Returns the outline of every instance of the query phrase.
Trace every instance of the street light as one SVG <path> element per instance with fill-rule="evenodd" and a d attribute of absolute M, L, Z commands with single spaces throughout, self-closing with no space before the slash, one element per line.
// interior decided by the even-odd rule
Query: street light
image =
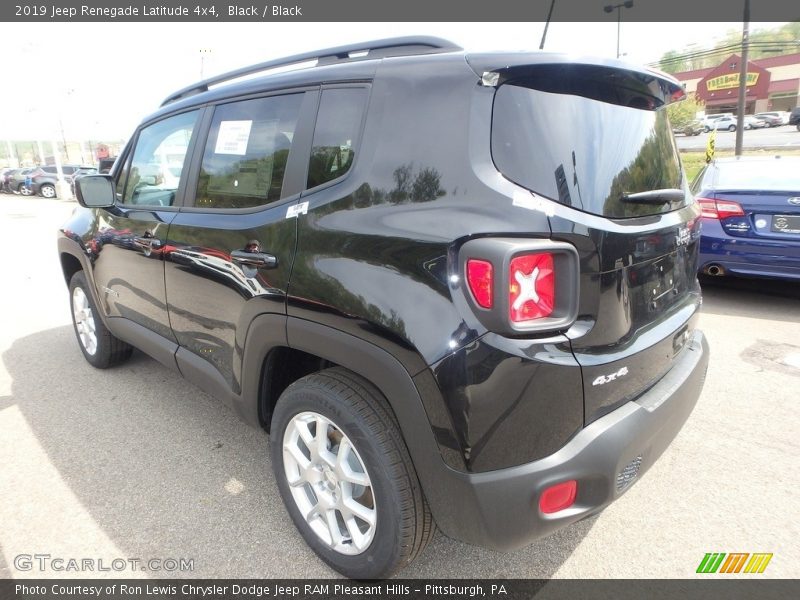
<path fill-rule="evenodd" d="M 617 34 L 617 48 L 616 57 L 620 59 L 620 35 L 621 13 L 621 8 L 632 8 L 633 4 L 633 0 L 625 0 L 624 2 L 612 5 L 607 5 L 603 8 L 606 13 L 610 13 L 616 9 L 617 11 L 617 19 L 618 23 Z"/>

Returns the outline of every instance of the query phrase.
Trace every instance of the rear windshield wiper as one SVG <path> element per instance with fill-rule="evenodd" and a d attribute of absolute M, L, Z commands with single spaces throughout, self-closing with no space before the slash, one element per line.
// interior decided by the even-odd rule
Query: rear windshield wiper
<path fill-rule="evenodd" d="M 686 198 L 684 191 L 679 189 L 660 189 L 627 194 L 622 195 L 621 200 L 625 202 L 647 204 L 662 204 L 682 201 Z"/>

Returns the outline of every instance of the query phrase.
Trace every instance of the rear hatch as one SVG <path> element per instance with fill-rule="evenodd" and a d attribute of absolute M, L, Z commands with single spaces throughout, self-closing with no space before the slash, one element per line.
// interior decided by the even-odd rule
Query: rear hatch
<path fill-rule="evenodd" d="M 700 213 L 687 187 L 665 106 L 684 96 L 681 86 L 668 76 L 637 69 L 618 62 L 575 62 L 574 58 L 556 57 L 549 63 L 534 55 L 528 65 L 523 59 L 499 68 L 489 68 L 493 57 L 474 57 L 470 63 L 483 80 L 497 85 L 492 118 L 492 157 L 501 174 L 536 195 L 555 202 L 550 222 L 553 239 L 568 241 L 578 249 L 580 260 L 578 319 L 568 332 L 574 354 L 582 369 L 586 424 L 645 392 L 671 368 L 690 336 L 699 303 L 699 288 L 696 277 Z"/>
<path fill-rule="evenodd" d="M 723 159 L 710 164 L 696 184 L 698 199 L 703 204 L 711 202 L 720 209 L 717 213 L 723 230 L 732 237 L 761 242 L 746 246 L 754 261 L 779 267 L 794 267 L 800 257 L 800 186 L 797 181 L 800 170 L 800 160 L 795 157 L 773 157 L 757 158 L 747 157 L 747 160 Z"/>

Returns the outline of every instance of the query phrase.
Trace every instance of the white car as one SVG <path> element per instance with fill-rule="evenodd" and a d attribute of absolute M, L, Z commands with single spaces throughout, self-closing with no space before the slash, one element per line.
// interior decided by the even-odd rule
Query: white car
<path fill-rule="evenodd" d="M 711 127 L 716 130 L 720 130 L 735 131 L 737 126 L 737 121 L 736 117 L 732 116 L 724 116 L 713 121 Z"/>
<path fill-rule="evenodd" d="M 733 115 L 730 113 L 724 113 L 720 114 L 706 115 L 701 122 L 705 132 L 707 132 L 714 128 L 714 123 L 719 119 L 725 117 L 729 117 Z"/>

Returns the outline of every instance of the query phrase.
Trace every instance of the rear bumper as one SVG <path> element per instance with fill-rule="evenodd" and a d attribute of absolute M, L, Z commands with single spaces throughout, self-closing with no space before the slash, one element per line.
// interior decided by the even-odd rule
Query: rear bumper
<path fill-rule="evenodd" d="M 707 223 L 704 219 L 698 266 L 701 273 L 706 273 L 709 266 L 716 265 L 722 267 L 724 274 L 754 277 L 764 277 L 800 280 L 800 243 L 794 240 L 761 239 L 745 237 L 734 237 L 726 234 L 718 222 Z"/>
<path fill-rule="evenodd" d="M 454 496 L 460 518 L 455 520 L 449 515 L 435 515 L 440 526 L 451 537 L 490 548 L 507 551 L 519 548 L 602 509 L 623 494 L 659 457 L 678 433 L 694 407 L 703 387 L 709 354 L 707 342 L 700 330 L 696 332 L 669 373 L 639 399 L 628 403 L 585 427 L 557 452 L 540 460 L 512 468 L 476 474 L 454 474 Z M 541 492 L 550 485 L 572 479 L 578 482 L 576 502 L 572 507 L 550 515 L 540 513 L 537 500 Z M 638 470 L 633 478 L 622 481 L 619 474 L 630 465 L 637 465 Z"/>

